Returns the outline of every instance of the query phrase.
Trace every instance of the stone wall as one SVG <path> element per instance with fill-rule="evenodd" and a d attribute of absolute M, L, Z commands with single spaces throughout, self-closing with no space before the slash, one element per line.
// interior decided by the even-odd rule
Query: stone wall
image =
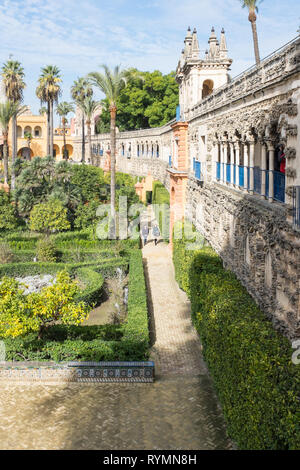
<path fill-rule="evenodd" d="M 153 159 L 135 158 L 129 159 L 125 157 L 117 157 L 117 171 L 130 174 L 136 176 L 145 177 L 150 173 L 154 179 L 159 181 L 167 187 L 168 191 L 170 187 L 169 176 L 167 172 L 168 164 L 165 162 L 158 159 Z"/>
<path fill-rule="evenodd" d="M 186 217 L 193 222 L 196 227 L 210 243 L 222 258 L 226 267 L 234 272 L 259 305 L 269 316 L 273 321 L 275 327 L 291 338 L 300 337 L 300 313 L 299 308 L 300 302 L 300 232 L 296 232 L 290 223 L 286 222 L 287 215 L 285 206 L 277 204 L 271 204 L 256 197 L 241 193 L 217 184 L 205 184 L 201 188 L 195 179 L 189 178 L 187 193 L 188 204 L 186 208 Z"/>

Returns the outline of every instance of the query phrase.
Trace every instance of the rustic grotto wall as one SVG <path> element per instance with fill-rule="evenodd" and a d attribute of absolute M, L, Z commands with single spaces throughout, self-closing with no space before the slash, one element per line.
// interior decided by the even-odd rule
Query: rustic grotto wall
<path fill-rule="evenodd" d="M 282 206 L 275 204 L 270 211 L 269 203 L 250 195 L 240 193 L 217 184 L 204 184 L 203 188 L 199 188 L 199 183 L 194 178 L 190 178 L 188 183 L 187 196 L 189 203 L 186 208 L 186 217 L 191 220 L 222 258 L 226 267 L 234 272 L 260 306 L 272 319 L 275 327 L 291 338 L 300 336 L 299 293 L 300 289 L 300 233 L 294 231 L 292 225 L 286 222 L 286 209 Z"/>

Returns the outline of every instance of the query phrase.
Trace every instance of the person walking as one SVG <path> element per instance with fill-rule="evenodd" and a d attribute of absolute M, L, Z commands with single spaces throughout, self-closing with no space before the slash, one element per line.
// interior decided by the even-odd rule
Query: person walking
<path fill-rule="evenodd" d="M 160 232 L 159 228 L 157 224 L 155 224 L 152 230 L 153 235 L 155 243 L 155 247 L 156 246 L 158 242 L 158 238 L 160 237 Z"/>
<path fill-rule="evenodd" d="M 142 234 L 144 241 L 144 245 L 146 245 L 148 236 L 149 234 L 149 230 L 148 225 L 144 225 L 142 229 Z"/>

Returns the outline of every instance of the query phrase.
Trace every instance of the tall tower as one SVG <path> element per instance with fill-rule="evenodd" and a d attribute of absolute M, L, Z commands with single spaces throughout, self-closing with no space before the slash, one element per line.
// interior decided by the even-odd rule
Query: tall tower
<path fill-rule="evenodd" d="M 180 87 L 180 101 L 181 117 L 183 117 L 199 102 L 210 94 L 217 88 L 229 82 L 229 71 L 232 63 L 232 59 L 228 58 L 228 52 L 224 28 L 221 32 L 220 41 L 218 40 L 213 26 L 208 43 L 210 47 L 206 50 L 203 60 L 200 56 L 200 52 L 196 27 L 191 34 L 191 29 L 189 28 L 184 42 L 185 46 L 181 54 L 176 73 L 176 78 Z"/>

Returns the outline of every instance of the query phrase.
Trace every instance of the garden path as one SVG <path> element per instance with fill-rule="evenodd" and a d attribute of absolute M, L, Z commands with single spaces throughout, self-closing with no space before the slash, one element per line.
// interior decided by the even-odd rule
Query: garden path
<path fill-rule="evenodd" d="M 207 370 L 202 357 L 201 345 L 198 334 L 192 324 L 190 303 L 186 295 L 179 287 L 175 279 L 175 275 L 171 252 L 168 245 L 160 239 L 156 247 L 152 239 L 151 230 L 147 245 L 142 247 L 148 286 L 149 309 L 152 317 L 151 330 L 154 344 L 152 350 L 152 357 L 156 365 L 156 375 L 207 375 Z M 149 225 L 156 221 L 150 206 L 143 217 L 142 227 L 148 218 Z"/>

